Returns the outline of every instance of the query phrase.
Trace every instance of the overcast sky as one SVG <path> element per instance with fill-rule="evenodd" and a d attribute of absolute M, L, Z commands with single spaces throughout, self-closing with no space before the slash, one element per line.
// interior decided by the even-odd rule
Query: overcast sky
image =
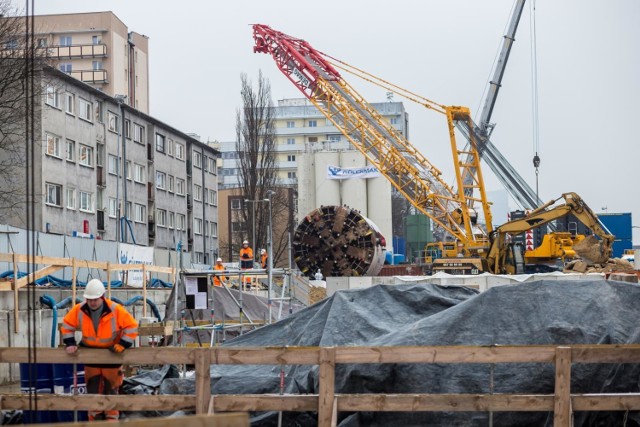
<path fill-rule="evenodd" d="M 266 54 L 253 54 L 251 24 L 260 23 L 308 41 L 313 47 L 442 104 L 469 106 L 477 114 L 513 4 L 513 0 L 423 0 L 386 2 L 367 0 L 324 0 L 320 2 L 263 1 L 77 0 L 53 1 L 35 0 L 35 14 L 113 11 L 131 30 L 150 37 L 150 112 L 155 117 L 183 131 L 197 133 L 205 140 L 234 140 L 235 112 L 240 104 L 240 73 L 247 73 L 254 82 L 260 69 L 270 81 L 274 100 L 301 96 Z M 579 193 L 596 212 L 632 212 L 634 225 L 640 226 L 639 122 L 640 112 L 640 0 L 540 0 L 535 2 L 536 10 L 539 115 L 540 197 L 547 201 L 571 190 Z M 492 119 L 496 126 L 491 140 L 535 190 L 536 184 L 532 163 L 533 151 L 530 1 L 526 5 Z M 405 100 L 410 117 L 410 140 L 453 181 L 450 152 L 444 117 Z M 385 101 L 385 90 L 364 84 L 347 75 L 345 79 L 371 102 Z M 489 191 L 501 188 L 487 166 L 483 169 Z M 634 229 L 634 244 L 640 244 L 640 229 Z M 25 1 L 13 0 L 21 8 Z"/>

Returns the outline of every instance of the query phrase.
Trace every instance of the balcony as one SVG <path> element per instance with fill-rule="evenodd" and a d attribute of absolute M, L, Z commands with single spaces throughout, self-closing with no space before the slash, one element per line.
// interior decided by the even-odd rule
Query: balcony
<path fill-rule="evenodd" d="M 71 58 L 94 58 L 107 57 L 107 46 L 102 44 L 91 44 L 87 45 L 54 46 L 47 47 L 47 53 L 50 58 L 56 58 L 60 59 Z"/>
<path fill-rule="evenodd" d="M 107 74 L 107 70 L 73 70 L 68 74 L 73 77 L 83 82 L 88 83 L 108 83 Z"/>

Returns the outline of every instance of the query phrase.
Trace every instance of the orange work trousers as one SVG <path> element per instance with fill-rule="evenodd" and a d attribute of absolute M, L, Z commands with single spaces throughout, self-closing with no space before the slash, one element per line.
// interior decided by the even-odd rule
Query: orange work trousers
<path fill-rule="evenodd" d="M 120 387 L 123 383 L 124 377 L 122 366 L 110 367 L 91 367 L 85 365 L 85 378 L 87 386 L 87 393 L 92 394 L 113 395 L 117 395 Z M 88 411 L 88 420 L 92 421 L 103 418 L 106 420 L 115 421 L 119 419 L 119 411 L 115 410 L 107 410 L 103 411 Z"/>

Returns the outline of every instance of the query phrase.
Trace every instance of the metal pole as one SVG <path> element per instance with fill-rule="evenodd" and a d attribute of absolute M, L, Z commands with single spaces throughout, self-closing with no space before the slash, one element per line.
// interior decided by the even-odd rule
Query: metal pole
<path fill-rule="evenodd" d="M 123 186 L 123 198 L 124 214 L 125 220 L 128 225 L 127 200 L 127 174 L 126 151 L 125 122 L 125 116 L 123 104 L 124 104 L 124 98 L 121 98 L 119 102 L 122 123 L 121 124 L 121 132 L 122 154 L 122 164 L 123 178 L 122 182 Z M 128 241 L 127 227 L 124 227 L 122 232 L 123 236 L 123 242 L 127 243 Z"/>
<path fill-rule="evenodd" d="M 268 253 L 268 302 L 269 324 L 272 322 L 272 286 L 273 254 L 273 245 L 272 237 L 273 232 L 272 229 L 272 195 L 275 193 L 271 190 L 267 191 L 269 210 L 269 218 Z"/>

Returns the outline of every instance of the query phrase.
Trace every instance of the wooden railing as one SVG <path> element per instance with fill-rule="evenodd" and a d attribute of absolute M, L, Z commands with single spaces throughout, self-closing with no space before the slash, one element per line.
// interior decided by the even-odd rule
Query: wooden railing
<path fill-rule="evenodd" d="M 442 411 L 446 412 L 475 411 L 499 411 L 554 412 L 554 427 L 567 427 L 572 425 L 572 411 L 619 411 L 640 410 L 640 393 L 612 394 L 571 394 L 571 364 L 612 363 L 640 363 L 640 345 L 576 345 L 571 346 L 486 346 L 372 347 L 289 347 L 140 348 L 132 349 L 117 355 L 104 350 L 82 349 L 74 356 L 70 356 L 62 349 L 38 349 L 34 359 L 39 363 L 79 363 L 168 364 L 186 364 L 195 366 L 195 395 L 158 395 L 151 399 L 145 395 L 104 396 L 90 395 L 61 396 L 41 394 L 37 396 L 37 409 L 42 410 L 56 410 L 117 409 L 125 411 L 156 410 L 194 410 L 197 414 L 234 411 L 318 411 L 318 426 L 331 426 L 336 424 L 337 412 L 380 411 Z M 538 363 L 555 365 L 555 394 L 340 394 L 335 392 L 335 365 L 345 363 L 351 364 L 412 363 L 451 363 L 455 364 Z M 319 365 L 319 393 L 306 395 L 272 394 L 211 395 L 210 368 L 212 364 L 269 365 Z M 0 363 L 30 363 L 26 348 L 0 348 Z M 29 409 L 29 395 L 0 395 L 0 409 Z"/>

